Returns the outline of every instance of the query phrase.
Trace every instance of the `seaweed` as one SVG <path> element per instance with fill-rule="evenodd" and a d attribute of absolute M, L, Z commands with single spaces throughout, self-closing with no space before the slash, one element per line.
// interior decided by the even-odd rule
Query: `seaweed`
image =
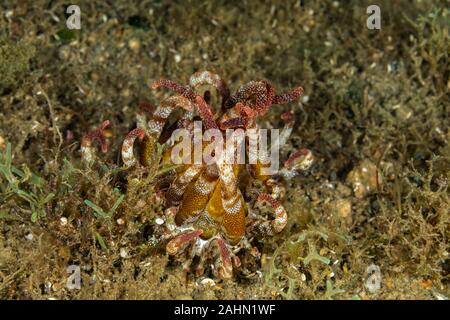
<path fill-rule="evenodd" d="M 448 195 L 450 165 L 449 70 L 449 12 L 440 1 L 378 1 L 382 14 L 382 30 L 365 29 L 367 3 L 358 1 L 328 1 L 320 2 L 286 1 L 281 4 L 213 1 L 204 4 L 160 1 L 116 1 L 113 5 L 80 1 L 82 29 L 74 33 L 66 33 L 64 3 L 37 0 L 33 7 L 13 0 L 2 3 L 0 47 L 0 299 L 98 298 L 121 299 L 191 298 L 224 299 L 240 298 L 283 299 L 446 299 L 450 296 L 449 283 L 450 260 L 448 250 L 450 201 Z M 149 93 L 149 85 L 158 78 L 184 79 L 195 71 L 208 69 L 224 76 L 232 83 L 243 84 L 252 79 L 270 79 L 281 91 L 299 83 L 306 89 L 303 97 L 296 107 L 293 140 L 281 150 L 287 154 L 301 146 L 311 149 L 317 161 L 310 174 L 298 176 L 285 186 L 288 223 L 283 233 L 257 243 L 262 259 L 242 259 L 249 274 L 239 275 L 234 282 L 205 286 L 173 265 L 152 240 L 156 218 L 161 214 L 163 199 L 155 191 L 155 184 L 170 168 L 154 168 L 150 174 L 139 169 L 125 176 L 118 159 L 122 137 L 135 126 L 135 116 L 142 101 L 153 103 L 162 99 Z M 107 118 L 112 122 L 107 140 L 109 153 L 99 155 L 97 164 L 88 169 L 81 165 L 79 147 L 82 136 Z M 80 290 L 65 287 L 68 265 L 80 265 L 83 282 Z M 366 284 L 372 264 L 381 271 L 381 289 L 370 290 Z M 280 106 L 269 111 L 261 123 L 269 122 L 271 128 L 283 125 L 275 120 L 288 109 Z"/>

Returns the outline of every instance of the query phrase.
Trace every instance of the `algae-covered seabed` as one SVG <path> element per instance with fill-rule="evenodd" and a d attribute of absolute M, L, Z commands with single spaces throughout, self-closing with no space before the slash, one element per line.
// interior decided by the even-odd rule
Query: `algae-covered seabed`
<path fill-rule="evenodd" d="M 81 9 L 81 30 L 68 31 L 64 12 L 67 1 L 4 1 L 0 6 L 0 153 L 0 298 L 5 299 L 180 299 L 184 298 L 203 299 L 440 299 L 449 297 L 449 204 L 448 185 L 450 173 L 449 88 L 449 1 L 376 1 L 381 9 L 381 30 L 369 30 L 366 25 L 368 1 L 288 1 L 260 4 L 256 1 L 115 1 L 111 4 L 76 1 Z M 266 127 L 281 127 L 280 113 L 293 109 L 297 123 L 284 153 L 300 147 L 311 148 L 317 161 L 311 170 L 288 182 L 285 205 L 289 214 L 288 225 L 280 235 L 255 242 L 264 255 L 257 265 L 248 267 L 258 273 L 213 286 L 208 282 L 200 284 L 191 276 L 186 277 L 179 264 L 172 262 L 165 253 L 152 248 L 152 223 L 162 209 L 142 172 L 131 178 L 109 169 L 118 162 L 118 151 L 124 135 L 135 126 L 136 109 L 141 101 L 158 102 L 166 90 L 151 91 L 148 84 L 161 77 L 185 83 L 193 72 L 207 69 L 224 76 L 232 90 L 251 80 L 266 78 L 281 91 L 302 84 L 306 90 L 302 101 L 275 107 L 262 120 Z M 79 143 L 82 135 L 107 118 L 111 121 L 110 149 L 93 169 L 85 169 L 80 162 Z M 366 286 L 367 268 L 373 264 L 381 269 L 381 288 L 371 293 Z M 69 264 L 81 267 L 81 289 L 67 289 Z M 100 217 L 84 201 L 89 200 L 108 211 L 123 192 L 126 196 L 110 217 Z"/>

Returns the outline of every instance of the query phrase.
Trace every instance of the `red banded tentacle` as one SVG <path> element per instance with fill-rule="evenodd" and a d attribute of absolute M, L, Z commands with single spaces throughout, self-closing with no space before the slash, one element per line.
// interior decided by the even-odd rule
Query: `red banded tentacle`
<path fill-rule="evenodd" d="M 232 118 L 224 121 L 220 123 L 220 129 L 222 130 L 238 128 L 244 128 L 246 127 L 248 122 L 247 119 L 239 117 L 235 117 L 237 118 Z"/>
<path fill-rule="evenodd" d="M 164 100 L 158 108 L 154 111 L 152 119 L 150 119 L 147 125 L 147 129 L 150 135 L 159 136 L 164 126 L 167 119 L 174 110 L 178 108 L 182 108 L 189 112 L 193 112 L 194 108 L 194 104 L 186 98 L 178 95 L 179 96 L 172 96 Z"/>
<path fill-rule="evenodd" d="M 213 239 L 211 244 L 214 248 L 216 245 L 218 250 L 219 256 L 215 261 L 214 268 L 214 275 L 219 278 L 223 280 L 228 280 L 232 278 L 233 274 L 233 266 L 231 257 L 232 255 L 229 249 L 226 244 L 222 238 L 218 237 L 218 238 Z"/>
<path fill-rule="evenodd" d="M 254 107 L 254 108 L 257 112 L 259 116 L 264 115 L 269 109 L 273 102 L 272 102 L 275 96 L 275 89 L 272 84 L 267 81 L 263 80 L 265 81 L 261 81 L 265 86 L 265 90 L 266 90 L 264 94 L 257 97 L 256 99 L 256 103 Z"/>
<path fill-rule="evenodd" d="M 234 94 L 227 100 L 225 104 L 225 108 L 231 108 L 235 106 L 238 102 L 244 103 L 257 97 L 263 96 L 266 92 L 266 88 L 265 84 L 261 81 L 250 81 L 250 82 L 239 87 L 235 94 Z"/>
<path fill-rule="evenodd" d="M 191 101 L 195 101 L 195 97 L 196 95 L 190 86 L 184 86 L 174 81 L 165 79 L 161 79 L 153 82 L 151 86 L 152 90 L 160 87 L 164 87 L 170 89 L 175 92 Z"/>
<path fill-rule="evenodd" d="M 223 221 L 222 224 L 225 235 L 232 243 L 237 243 L 241 238 L 245 230 L 245 214 L 244 201 L 241 193 L 238 187 L 238 182 L 234 170 L 233 165 L 226 162 L 226 159 L 234 159 L 234 151 L 232 148 L 228 151 L 233 152 L 233 157 L 227 157 L 224 151 L 220 155 L 216 155 L 218 159 L 217 164 L 220 182 L 220 190 L 221 206 L 224 211 Z M 205 101 L 201 96 L 197 96 L 196 100 L 199 111 L 203 121 L 205 123 L 206 129 L 218 128 L 217 124 L 214 122 L 211 110 Z"/>
<path fill-rule="evenodd" d="M 264 84 L 260 81 L 250 81 L 250 82 L 239 87 L 237 91 L 227 100 L 225 104 L 225 108 L 230 108 L 234 107 L 237 103 L 241 102 L 244 103 L 248 100 L 255 96 L 260 96 L 265 94 L 265 88 Z"/>
<path fill-rule="evenodd" d="M 146 113 L 150 115 L 155 111 L 157 107 L 151 103 L 147 102 L 140 102 L 139 105 L 139 112 L 144 113 Z"/>
<path fill-rule="evenodd" d="M 198 239 L 198 237 L 204 232 L 200 229 L 195 231 L 183 233 L 170 240 L 166 246 L 166 252 L 170 255 L 175 255 L 184 249 L 190 243 Z"/>
<path fill-rule="evenodd" d="M 269 170 L 271 160 L 267 151 L 260 144 L 260 140 L 261 134 L 260 129 L 257 127 L 251 130 L 247 130 L 248 141 L 249 143 L 248 148 L 249 170 L 253 178 L 254 178 L 262 182 L 264 182 L 271 177 L 265 171 Z"/>
<path fill-rule="evenodd" d="M 222 228 L 224 235 L 230 243 L 235 244 L 240 241 L 245 232 L 245 202 L 238 185 L 237 177 L 232 164 L 227 164 L 225 160 L 233 157 L 223 158 L 226 155 L 224 151 L 217 164 L 219 173 L 221 192 L 221 202 L 224 213 L 222 223 Z M 234 149 L 233 151 L 233 155 L 234 157 Z"/>
<path fill-rule="evenodd" d="M 314 157 L 312 153 L 309 149 L 304 148 L 295 152 L 285 161 L 284 166 L 280 171 L 280 173 L 286 180 L 290 179 L 294 177 L 301 171 L 305 171 L 310 168 L 314 161 Z"/>
<path fill-rule="evenodd" d="M 237 186 L 237 180 L 234 173 L 233 165 L 226 163 L 226 155 L 223 151 L 221 155 L 216 155 L 219 159 L 217 164 L 219 172 L 219 176 L 222 183 L 222 198 L 223 202 L 226 202 L 231 198 L 235 198 L 241 195 L 239 190 Z M 206 129 L 219 129 L 213 118 L 211 110 L 205 101 L 201 96 L 197 96 L 197 104 L 199 108 L 200 114 L 204 123 L 205 123 Z M 235 208 L 229 208 L 231 213 Z M 224 203 L 224 208 L 227 212 L 227 210 Z M 229 150 L 233 152 L 235 150 Z"/>
<path fill-rule="evenodd" d="M 136 128 L 127 134 L 127 135 L 122 145 L 121 152 L 123 162 L 125 166 L 126 167 L 130 167 L 136 164 L 136 158 L 135 158 L 133 149 L 136 138 L 137 138 L 141 141 L 142 141 L 145 135 L 145 131 L 141 128 Z"/>
<path fill-rule="evenodd" d="M 183 128 L 186 129 L 190 126 L 189 125 L 193 120 L 194 116 L 194 112 L 192 111 L 186 111 L 180 118 L 178 121 L 177 125 L 177 129 Z"/>
<path fill-rule="evenodd" d="M 190 136 L 192 137 L 194 128 L 193 117 L 194 113 L 190 111 L 187 111 L 183 113 L 183 114 L 175 123 L 168 128 L 162 132 L 158 140 L 162 144 L 164 144 L 169 147 L 172 146 L 176 142 L 172 139 L 174 131 L 178 129 L 183 129 L 188 131 Z"/>
<path fill-rule="evenodd" d="M 240 102 L 238 102 L 235 106 L 236 111 L 240 114 L 243 115 L 248 118 L 253 118 L 257 116 L 258 114 L 259 113 L 250 107 Z"/>
<path fill-rule="evenodd" d="M 167 192 L 166 201 L 167 201 L 166 206 L 170 207 L 174 206 L 178 206 L 181 202 L 183 198 L 184 193 L 189 183 L 194 180 L 202 170 L 202 165 L 192 165 L 187 168 L 184 172 L 180 173 L 177 177 L 172 183 Z"/>
<path fill-rule="evenodd" d="M 177 195 L 181 195 L 183 199 L 175 220 L 178 225 L 182 224 L 187 220 L 200 214 L 205 208 L 216 186 L 218 178 L 217 169 L 215 165 L 209 165 L 201 172 L 196 180 L 191 182 L 186 187 L 185 185 L 177 186 L 178 191 Z M 200 221 L 203 219 L 197 219 L 197 223 L 201 224 L 200 228 L 204 229 L 204 236 L 208 236 L 210 234 L 210 230 L 208 221 Z"/>
<path fill-rule="evenodd" d="M 110 120 L 104 120 L 102 124 L 95 129 L 91 131 L 82 138 L 81 145 L 81 154 L 83 162 L 88 164 L 92 163 L 95 159 L 95 148 L 92 143 L 97 140 L 99 141 L 102 153 L 107 153 L 108 147 L 106 140 L 104 131 L 110 124 Z"/>
<path fill-rule="evenodd" d="M 210 107 L 203 98 L 203 97 L 197 95 L 195 100 L 197 104 L 198 110 L 201 118 L 207 130 L 210 129 L 217 129 L 218 127 L 215 121 L 214 120 L 214 116 Z"/>
<path fill-rule="evenodd" d="M 194 185 L 194 189 L 197 194 L 206 195 L 208 195 L 212 193 L 215 187 L 215 185 L 217 181 L 218 175 L 218 171 L 216 166 L 214 165 L 208 165 L 196 181 Z"/>
<path fill-rule="evenodd" d="M 172 96 L 164 100 L 163 101 L 160 106 L 158 106 L 154 112 L 152 117 L 147 124 L 146 131 L 148 134 L 147 138 L 143 142 L 143 151 L 141 157 L 144 164 L 148 165 L 152 162 L 154 154 L 154 149 L 157 142 L 158 141 L 165 124 L 168 118 L 173 111 L 178 108 L 186 109 L 186 112 L 193 112 L 194 108 L 194 104 L 186 98 L 182 96 L 178 95 L 176 96 Z"/>
<path fill-rule="evenodd" d="M 249 107 L 255 111 L 258 115 L 262 115 L 266 113 L 271 105 L 272 101 L 275 96 L 275 91 L 273 86 L 267 81 L 252 81 L 240 87 L 235 94 L 230 97 L 225 104 L 225 108 L 231 108 L 235 106 L 239 103 L 241 103 Z"/>
<path fill-rule="evenodd" d="M 283 94 L 279 95 L 275 95 L 272 102 L 274 104 L 285 104 L 293 101 L 297 99 L 302 95 L 304 91 L 303 87 L 299 86 Z"/>
<path fill-rule="evenodd" d="M 147 116 L 151 116 L 156 109 L 156 106 L 150 103 L 144 102 L 140 102 L 139 105 L 138 111 L 136 117 L 137 127 L 146 130 L 147 124 Z"/>
<path fill-rule="evenodd" d="M 272 207 L 274 211 L 273 216 L 274 216 L 273 220 L 269 221 L 265 221 L 258 224 L 257 228 L 260 233 L 267 235 L 273 235 L 282 231 L 286 225 L 287 221 L 287 213 L 284 207 L 274 198 L 270 194 L 263 193 L 258 196 L 257 202 L 266 202 Z"/>
<path fill-rule="evenodd" d="M 237 128 L 241 127 L 246 128 L 250 127 L 252 123 L 255 122 L 251 120 L 258 115 L 257 112 L 250 107 L 240 102 L 238 102 L 234 107 L 228 110 L 226 114 L 222 118 L 222 120 L 219 125 L 221 130 Z"/>
<path fill-rule="evenodd" d="M 223 103 L 229 98 L 230 92 L 228 87 L 221 77 L 216 74 L 209 71 L 201 71 L 195 73 L 191 76 L 189 81 L 190 85 L 194 89 L 204 85 L 210 85 L 215 87 L 219 93 L 222 99 Z"/>

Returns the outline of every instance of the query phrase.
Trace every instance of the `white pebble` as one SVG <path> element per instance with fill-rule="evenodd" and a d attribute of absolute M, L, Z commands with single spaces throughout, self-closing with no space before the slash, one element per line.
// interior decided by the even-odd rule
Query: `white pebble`
<path fill-rule="evenodd" d="M 201 280 L 200 284 L 205 285 L 211 286 L 211 287 L 216 285 L 215 281 L 213 279 L 209 278 L 204 278 L 206 279 Z"/>
<path fill-rule="evenodd" d="M 5 12 L 5 17 L 8 18 L 8 19 L 13 17 L 14 13 L 14 12 L 13 10 L 9 10 Z"/>
<path fill-rule="evenodd" d="M 61 217 L 60 220 L 60 224 L 63 226 L 67 225 L 68 221 L 69 220 L 65 217 Z"/>

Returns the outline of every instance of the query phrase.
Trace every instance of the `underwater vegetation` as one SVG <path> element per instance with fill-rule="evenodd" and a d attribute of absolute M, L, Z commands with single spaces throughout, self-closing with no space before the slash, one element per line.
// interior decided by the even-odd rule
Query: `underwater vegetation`
<path fill-rule="evenodd" d="M 0 298 L 5 299 L 80 299 L 84 298 L 135 299 L 447 299 L 449 295 L 449 254 L 450 102 L 448 12 L 441 1 L 379 1 L 382 18 L 381 30 L 366 29 L 368 1 L 286 1 L 279 4 L 229 1 L 191 2 L 189 11 L 184 2 L 148 1 L 114 1 L 114 5 L 80 1 L 82 29 L 69 31 L 65 25 L 65 3 L 36 1 L 31 4 L 6 0 L 0 6 Z M 158 106 L 177 100 L 203 107 L 207 115 L 220 116 L 233 109 L 240 117 L 200 119 L 204 125 L 246 126 L 255 124 L 265 128 L 288 128 L 293 120 L 292 130 L 282 149 L 283 160 L 306 147 L 316 159 L 306 173 L 277 181 L 275 185 L 261 183 L 264 193 L 272 196 L 274 186 L 285 192 L 280 203 L 288 215 L 279 214 L 280 226 L 269 237 L 249 227 L 236 232 L 252 244 L 234 253 L 233 243 L 222 230 L 191 225 L 179 213 L 186 204 L 203 207 L 204 203 L 176 199 L 175 211 L 165 204 L 170 181 L 181 176 L 182 168 L 164 163 L 165 132 L 189 111 L 179 107 L 167 120 L 166 131 L 156 139 L 145 125 Z M 256 79 L 270 79 L 281 93 L 301 83 L 304 93 L 285 105 L 276 105 L 254 117 L 253 107 L 237 106 L 239 99 L 228 105 L 216 88 L 194 90 L 195 99 L 150 88 L 160 77 L 182 80 L 201 70 L 209 70 L 229 80 L 230 97 L 248 82 L 264 88 Z M 259 203 L 253 193 L 246 194 L 247 177 L 232 175 L 239 180 L 239 191 L 258 222 L 269 228 L 273 226 L 273 208 Z M 209 241 L 212 251 L 196 257 L 189 266 L 194 242 Z M 81 288 L 68 287 L 69 266 L 80 268 Z M 371 287 L 371 270 L 379 270 L 380 287 Z M 172 256 L 164 248 L 176 238 L 176 245 Z M 222 254 L 218 234 L 232 255 Z M 195 273 L 203 256 L 205 264 L 202 272 Z M 124 145 L 123 140 L 127 135 L 135 150 Z M 230 274 L 230 259 L 233 267 L 233 281 L 224 281 Z M 176 237 L 187 231 L 189 243 Z M 174 82 L 157 82 L 176 88 Z M 95 153 L 99 139 L 102 153 Z M 252 176 L 246 167 L 242 174 Z M 216 184 L 222 183 L 219 171 Z M 215 234 L 208 239 L 203 232 Z"/>

